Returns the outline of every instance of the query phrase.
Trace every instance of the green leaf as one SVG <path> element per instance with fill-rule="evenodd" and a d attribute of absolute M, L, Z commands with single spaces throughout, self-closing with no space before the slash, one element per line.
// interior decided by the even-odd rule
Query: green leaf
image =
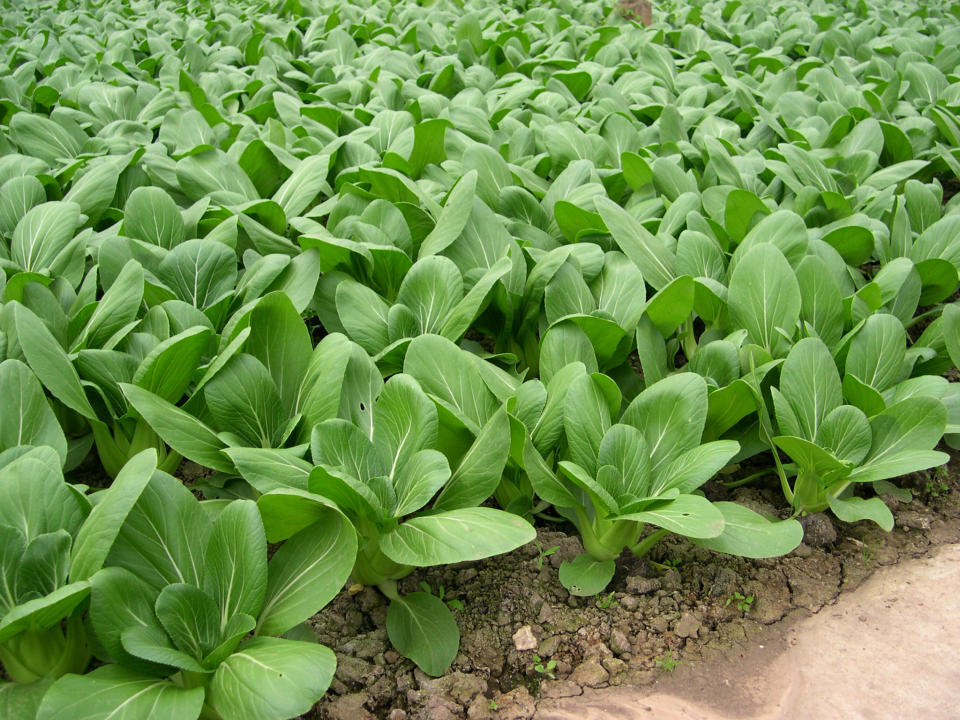
<path fill-rule="evenodd" d="M 960 367 L 960 306 L 956 305 L 945 305 L 942 314 L 943 335 L 947 350 L 952 361 L 955 367 Z"/>
<path fill-rule="evenodd" d="M 18 340 L 30 366 L 40 380 L 60 402 L 90 420 L 96 420 L 97 417 L 85 394 L 78 375 L 69 358 L 57 341 L 40 319 L 29 310 L 21 305 L 13 304 L 13 316 Z"/>
<path fill-rule="evenodd" d="M 894 518 L 890 510 L 878 496 L 867 499 L 858 497 L 840 498 L 828 495 L 829 507 L 840 520 L 851 523 L 863 520 L 871 520 L 888 532 L 894 528 Z"/>
<path fill-rule="evenodd" d="M 437 510 L 450 510 L 476 506 L 491 496 L 500 482 L 509 452 L 509 419 L 504 408 L 496 412 L 486 423 L 445 484 L 433 507 Z"/>
<path fill-rule="evenodd" d="M 745 254 L 731 276 L 728 303 L 731 321 L 734 327 L 746 329 L 750 340 L 764 348 L 774 357 L 782 356 L 789 345 L 788 338 L 794 335 L 801 308 L 800 289 L 793 271 L 782 253 L 770 244 L 758 244 Z"/>
<path fill-rule="evenodd" d="M 0 415 L 0 451 L 23 445 L 46 445 L 55 449 L 62 462 L 66 460 L 67 442 L 59 422 L 48 404 L 42 388 L 31 370 L 19 360 L 9 359 L 0 363 L 0 402 L 5 411 Z"/>
<path fill-rule="evenodd" d="M 249 718 L 287 718 L 306 713 L 324 694 L 332 679 L 336 664 L 335 654 L 324 646 L 305 642 L 283 639 L 259 637 L 246 643 L 224 661 L 217 670 L 208 691 L 208 702 L 224 720 L 245 720 Z"/>
<path fill-rule="evenodd" d="M 398 564 L 422 567 L 476 560 L 508 552 L 533 540 L 536 532 L 527 522 L 512 514 L 486 507 L 456 509 L 408 520 L 381 538 L 381 549 L 386 556 Z"/>
<path fill-rule="evenodd" d="M 260 635 L 281 635 L 318 612 L 341 591 L 353 567 L 357 549 L 357 537 L 352 525 L 339 511 L 328 509 L 322 512 L 319 520 L 293 535 L 273 554 L 268 565 L 268 581 L 263 607 L 259 615 L 256 633 Z"/>
<path fill-rule="evenodd" d="M 156 467 L 157 455 L 155 450 L 149 449 L 138 453 L 127 462 L 94 507 L 77 534 L 72 547 L 70 576 L 73 581 L 88 579 L 102 567 L 118 534 L 130 511 L 149 482 Z"/>
<path fill-rule="evenodd" d="M 675 263 L 676 258 L 659 237 L 653 235 L 638 221 L 625 210 L 609 199 L 600 197 L 594 199 L 598 211 L 616 243 L 624 254 L 639 268 L 644 279 L 657 291 L 665 287 L 676 277 Z"/>
<path fill-rule="evenodd" d="M 127 199 L 124 209 L 123 231 L 125 235 L 169 250 L 183 242 L 186 238 L 185 226 L 179 210 L 174 202 L 162 188 L 154 187 L 139 187 L 134 190 Z"/>
<path fill-rule="evenodd" d="M 713 505 L 723 513 L 724 525 L 723 532 L 714 538 L 694 539 L 694 544 L 716 551 L 743 557 L 761 558 L 782 556 L 792 551 L 803 541 L 803 527 L 794 519 L 771 521 L 746 507 L 730 502 L 718 502 Z"/>
<path fill-rule="evenodd" d="M 457 654 L 460 636 L 456 622 L 447 606 L 438 598 L 427 593 L 417 592 L 394 599 L 388 608 L 386 622 L 388 636 L 392 644 L 402 655 L 411 659 L 426 674 L 437 677 L 443 674 L 450 666 Z"/>
<path fill-rule="evenodd" d="M 851 341 L 847 354 L 845 368 L 847 373 L 855 375 L 858 379 L 879 391 L 884 391 L 903 378 L 906 373 L 905 363 L 906 353 L 906 333 L 901 322 L 891 314 L 880 313 L 869 316 L 860 330 Z"/>
<path fill-rule="evenodd" d="M 404 362 L 404 372 L 414 377 L 420 384 L 424 391 L 434 396 L 455 413 L 472 432 L 476 435 L 497 409 L 496 399 L 489 390 L 478 370 L 466 353 L 447 339 L 434 335 L 423 335 L 414 339 L 409 345 Z"/>
<path fill-rule="evenodd" d="M 185 583 L 200 586 L 211 525 L 199 503 L 192 493 L 177 480 L 157 470 L 128 515 L 112 548 L 106 564 L 124 567 L 157 589 L 172 583 Z"/>
<path fill-rule="evenodd" d="M 669 338 L 683 322 L 687 320 L 694 308 L 694 279 L 687 274 L 674 279 L 654 295 L 647 304 L 646 313 L 665 338 Z"/>
<path fill-rule="evenodd" d="M 690 538 L 713 538 L 721 534 L 724 527 L 724 516 L 716 506 L 705 498 L 697 495 L 681 495 L 675 499 L 652 507 L 646 510 L 618 516 L 617 520 L 629 520 L 651 524 Z"/>
<path fill-rule="evenodd" d="M 418 257 L 422 258 L 440 253 L 452 244 L 461 235 L 469 220 L 472 210 L 477 185 L 478 175 L 476 170 L 469 170 L 460 179 L 450 192 L 433 229 L 421 244 Z"/>
<path fill-rule="evenodd" d="M 186 392 L 206 352 L 211 336 L 210 329 L 202 327 L 192 327 L 157 344 L 140 363 L 132 379 L 133 384 L 170 403 L 177 403 Z"/>
<path fill-rule="evenodd" d="M 302 450 L 283 448 L 277 449 L 232 447 L 222 450 L 233 462 L 241 476 L 261 494 L 266 493 L 278 488 L 293 488 L 306 490 L 313 465 L 302 458 Z"/>
<path fill-rule="evenodd" d="M 262 362 L 269 372 L 279 392 L 285 414 L 290 418 L 296 413 L 303 379 L 306 374 L 313 348 L 308 329 L 287 294 L 280 292 L 272 292 L 261 299 L 251 313 L 250 320 L 251 332 L 245 347 L 248 352 Z"/>
<path fill-rule="evenodd" d="M 220 451 L 226 447 L 225 443 L 209 428 L 190 414 L 153 394 L 133 385 L 121 383 L 120 387 L 129 402 L 150 426 L 170 447 L 183 456 L 213 469 L 229 473 L 234 471 L 232 464 Z"/>
<path fill-rule="evenodd" d="M 791 349 L 781 369 L 780 390 L 791 406 L 796 416 L 801 437 L 811 439 L 815 438 L 824 418 L 842 404 L 842 391 L 840 377 L 832 356 L 826 345 L 819 338 L 804 338 Z"/>
<path fill-rule="evenodd" d="M 167 680 L 144 676 L 116 665 L 106 665 L 84 675 L 66 675 L 55 682 L 44 698 L 36 720 L 57 720 L 68 717 L 78 720 L 139 720 L 146 717 L 159 720 L 191 720 L 198 717 L 204 702 L 204 688 L 184 689 Z"/>
<path fill-rule="evenodd" d="M 615 559 L 597 560 L 585 553 L 579 555 L 572 561 L 564 561 L 559 568 L 559 578 L 561 583 L 573 596 L 593 596 L 604 590 L 612 579 L 616 568 Z"/>
<path fill-rule="evenodd" d="M 208 409 L 219 427 L 237 435 L 250 447 L 273 447 L 280 443 L 286 420 L 283 404 L 277 387 L 267 368 L 255 356 L 241 353 L 232 357 L 216 376 L 209 381 L 203 391 Z"/>
<path fill-rule="evenodd" d="M 163 628 L 179 649 L 195 660 L 204 658 L 219 642 L 221 630 L 221 612 L 214 598 L 208 593 L 193 585 L 180 583 L 174 583 L 163 588 L 157 597 L 155 607 L 156 615 Z M 125 633 L 123 640 L 124 647 L 131 653 L 152 661 L 181 666 L 158 657 L 144 656 L 129 647 Z"/>
<path fill-rule="evenodd" d="M 249 500 L 235 500 L 217 518 L 204 553 L 203 588 L 213 597 L 220 611 L 220 627 L 225 627 L 228 620 L 234 615 L 243 614 L 257 617 L 263 604 L 267 582 L 267 545 L 262 522 L 256 504 Z"/>
<path fill-rule="evenodd" d="M 643 432 L 651 457 L 651 475 L 656 481 L 674 458 L 699 445 L 707 410 L 707 386 L 702 377 L 694 373 L 681 373 L 666 378 L 650 386 L 634 399 L 622 416 L 621 422 L 634 426 Z"/>

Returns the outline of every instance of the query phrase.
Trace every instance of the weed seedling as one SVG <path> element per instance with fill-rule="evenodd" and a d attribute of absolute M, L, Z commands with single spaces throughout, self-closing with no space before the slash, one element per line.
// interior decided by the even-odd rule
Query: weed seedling
<path fill-rule="evenodd" d="M 738 610 L 739 610 L 745 613 L 749 612 L 755 599 L 753 595 L 745 595 L 739 592 L 732 592 L 724 605 L 728 606 L 735 601 Z"/>
<path fill-rule="evenodd" d="M 613 606 L 617 602 L 614 598 L 614 592 L 611 592 L 605 596 L 601 596 L 597 603 L 597 607 L 601 609 L 607 609 Z"/>
<path fill-rule="evenodd" d="M 542 658 L 535 654 L 533 657 L 533 670 L 540 675 L 552 679 L 556 679 L 555 675 L 553 672 L 557 664 L 556 660 L 552 659 L 548 661 L 544 664 Z"/>
<path fill-rule="evenodd" d="M 927 481 L 925 485 L 925 492 L 928 497 L 932 499 L 937 499 L 949 492 L 949 485 L 947 482 L 947 475 L 943 467 L 938 467 L 932 479 Z"/>
<path fill-rule="evenodd" d="M 445 589 L 443 585 L 440 585 L 436 596 L 447 605 L 450 609 L 463 611 L 464 605 L 459 599 L 453 598 L 445 600 Z M 429 594 L 433 594 L 432 590 L 429 584 L 423 580 L 419 584 L 423 591 Z"/>
<path fill-rule="evenodd" d="M 551 555 L 559 549 L 559 544 L 546 549 L 542 545 L 538 540 L 536 546 L 538 550 L 537 567 L 538 571 L 542 569 L 544 560 L 547 557 Z"/>
<path fill-rule="evenodd" d="M 497 701 L 491 699 L 488 704 L 488 710 L 493 711 L 495 711 L 499 709 L 499 705 L 495 702 Z"/>
<path fill-rule="evenodd" d="M 679 658 L 675 657 L 673 651 L 671 649 L 656 659 L 656 665 L 660 668 L 669 672 L 673 672 L 682 662 Z"/>

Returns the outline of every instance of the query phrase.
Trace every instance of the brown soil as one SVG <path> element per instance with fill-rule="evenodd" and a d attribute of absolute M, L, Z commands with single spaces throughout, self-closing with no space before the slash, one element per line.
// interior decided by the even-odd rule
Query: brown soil
<path fill-rule="evenodd" d="M 834 606 L 814 616 L 769 625 L 749 647 L 735 649 L 722 660 L 684 665 L 668 677 L 661 678 L 654 692 L 625 688 L 590 691 L 577 698 L 539 704 L 538 720 L 631 720 L 639 716 L 667 720 L 782 720 L 811 717 L 864 718 L 922 718 L 926 720 L 954 720 L 960 701 L 960 665 L 942 660 L 960 643 L 960 625 L 955 621 L 960 609 L 960 545 L 946 545 L 922 560 L 880 570 L 853 593 L 844 594 Z"/>
<path fill-rule="evenodd" d="M 541 560 L 536 543 L 495 560 L 419 571 L 402 583 L 402 592 L 416 591 L 422 581 L 464 605 L 454 613 L 461 629 L 461 652 L 444 678 L 429 678 L 390 648 L 385 629 L 386 601 L 373 589 L 342 594 L 313 620 L 321 641 L 335 650 L 340 664 L 330 691 L 309 717 L 334 720 L 487 718 L 501 720 L 538 717 L 560 699 L 581 696 L 592 688 L 619 686 L 650 689 L 660 679 L 674 677 L 670 670 L 743 655 L 744 645 L 756 646 L 774 624 L 831 607 L 842 594 L 858 587 L 879 567 L 930 554 L 935 547 L 960 541 L 960 456 L 954 452 L 949 471 L 922 473 L 903 479 L 916 495 L 908 505 L 887 497 L 898 524 L 890 534 L 867 522 L 850 525 L 816 515 L 806 524 L 807 541 L 787 557 L 774 560 L 749 560 L 710 553 L 679 538 L 668 538 L 651 553 L 655 564 L 624 555 L 607 593 L 595 598 L 572 598 L 557 580 L 557 566 L 582 551 L 578 539 L 553 529 L 540 529 L 538 547 L 558 549 Z M 713 498 L 730 497 L 765 513 L 783 505 L 776 487 L 740 488 L 727 494 L 715 484 L 709 490 Z M 516 651 L 512 637 L 522 626 L 529 626 L 539 643 L 535 651 Z M 543 666 L 555 662 L 548 672 L 535 671 L 534 652 Z M 736 593 L 754 600 L 737 602 Z"/>

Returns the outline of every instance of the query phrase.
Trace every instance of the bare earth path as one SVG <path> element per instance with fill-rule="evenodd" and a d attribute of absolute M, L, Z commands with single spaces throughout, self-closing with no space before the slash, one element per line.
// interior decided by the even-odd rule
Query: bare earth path
<path fill-rule="evenodd" d="M 800 617 L 767 629 L 753 649 L 736 652 L 725 660 L 682 665 L 648 692 L 617 689 L 588 692 L 577 698 L 541 703 L 536 718 L 543 720 L 620 720 L 650 718 L 657 720 L 758 720 L 818 718 L 824 720 L 885 720 L 889 719 L 950 720 L 960 719 L 960 545 L 946 545 L 930 557 L 883 568 L 856 590 L 812 617 Z"/>

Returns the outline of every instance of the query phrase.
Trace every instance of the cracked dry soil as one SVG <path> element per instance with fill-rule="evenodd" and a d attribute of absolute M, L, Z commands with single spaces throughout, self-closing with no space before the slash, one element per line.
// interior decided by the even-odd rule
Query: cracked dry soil
<path fill-rule="evenodd" d="M 650 553 L 653 563 L 625 554 L 606 593 L 592 598 L 574 598 L 558 583 L 557 566 L 581 552 L 579 538 L 552 528 L 540 528 L 537 542 L 497 559 L 418 571 L 400 583 L 402 592 L 416 591 L 424 581 L 436 592 L 442 585 L 446 600 L 459 600 L 463 608 L 453 611 L 461 631 L 460 651 L 450 670 L 441 678 L 429 678 L 391 648 L 385 632 L 386 601 L 374 588 L 342 593 L 312 621 L 321 641 L 336 651 L 339 666 L 327 697 L 304 718 L 331 720 L 428 720 L 517 720 L 539 716 L 562 700 L 616 685 L 648 689 L 677 666 L 739 657 L 776 629 L 837 602 L 840 595 L 859 587 L 877 568 L 928 555 L 939 546 L 960 542 L 960 453 L 954 452 L 946 470 L 918 473 L 902 480 L 915 496 L 909 504 L 884 496 L 896 519 L 896 528 L 887 534 L 871 523 L 846 524 L 822 515 L 805 520 L 805 542 L 786 558 L 751 560 L 713 553 L 669 536 Z M 779 488 L 774 485 L 727 490 L 714 482 L 705 488 L 712 499 L 734 499 L 761 512 L 785 514 Z M 535 638 L 536 649 L 516 650 L 513 634 Z M 540 548 L 557 550 L 541 559 Z"/>

